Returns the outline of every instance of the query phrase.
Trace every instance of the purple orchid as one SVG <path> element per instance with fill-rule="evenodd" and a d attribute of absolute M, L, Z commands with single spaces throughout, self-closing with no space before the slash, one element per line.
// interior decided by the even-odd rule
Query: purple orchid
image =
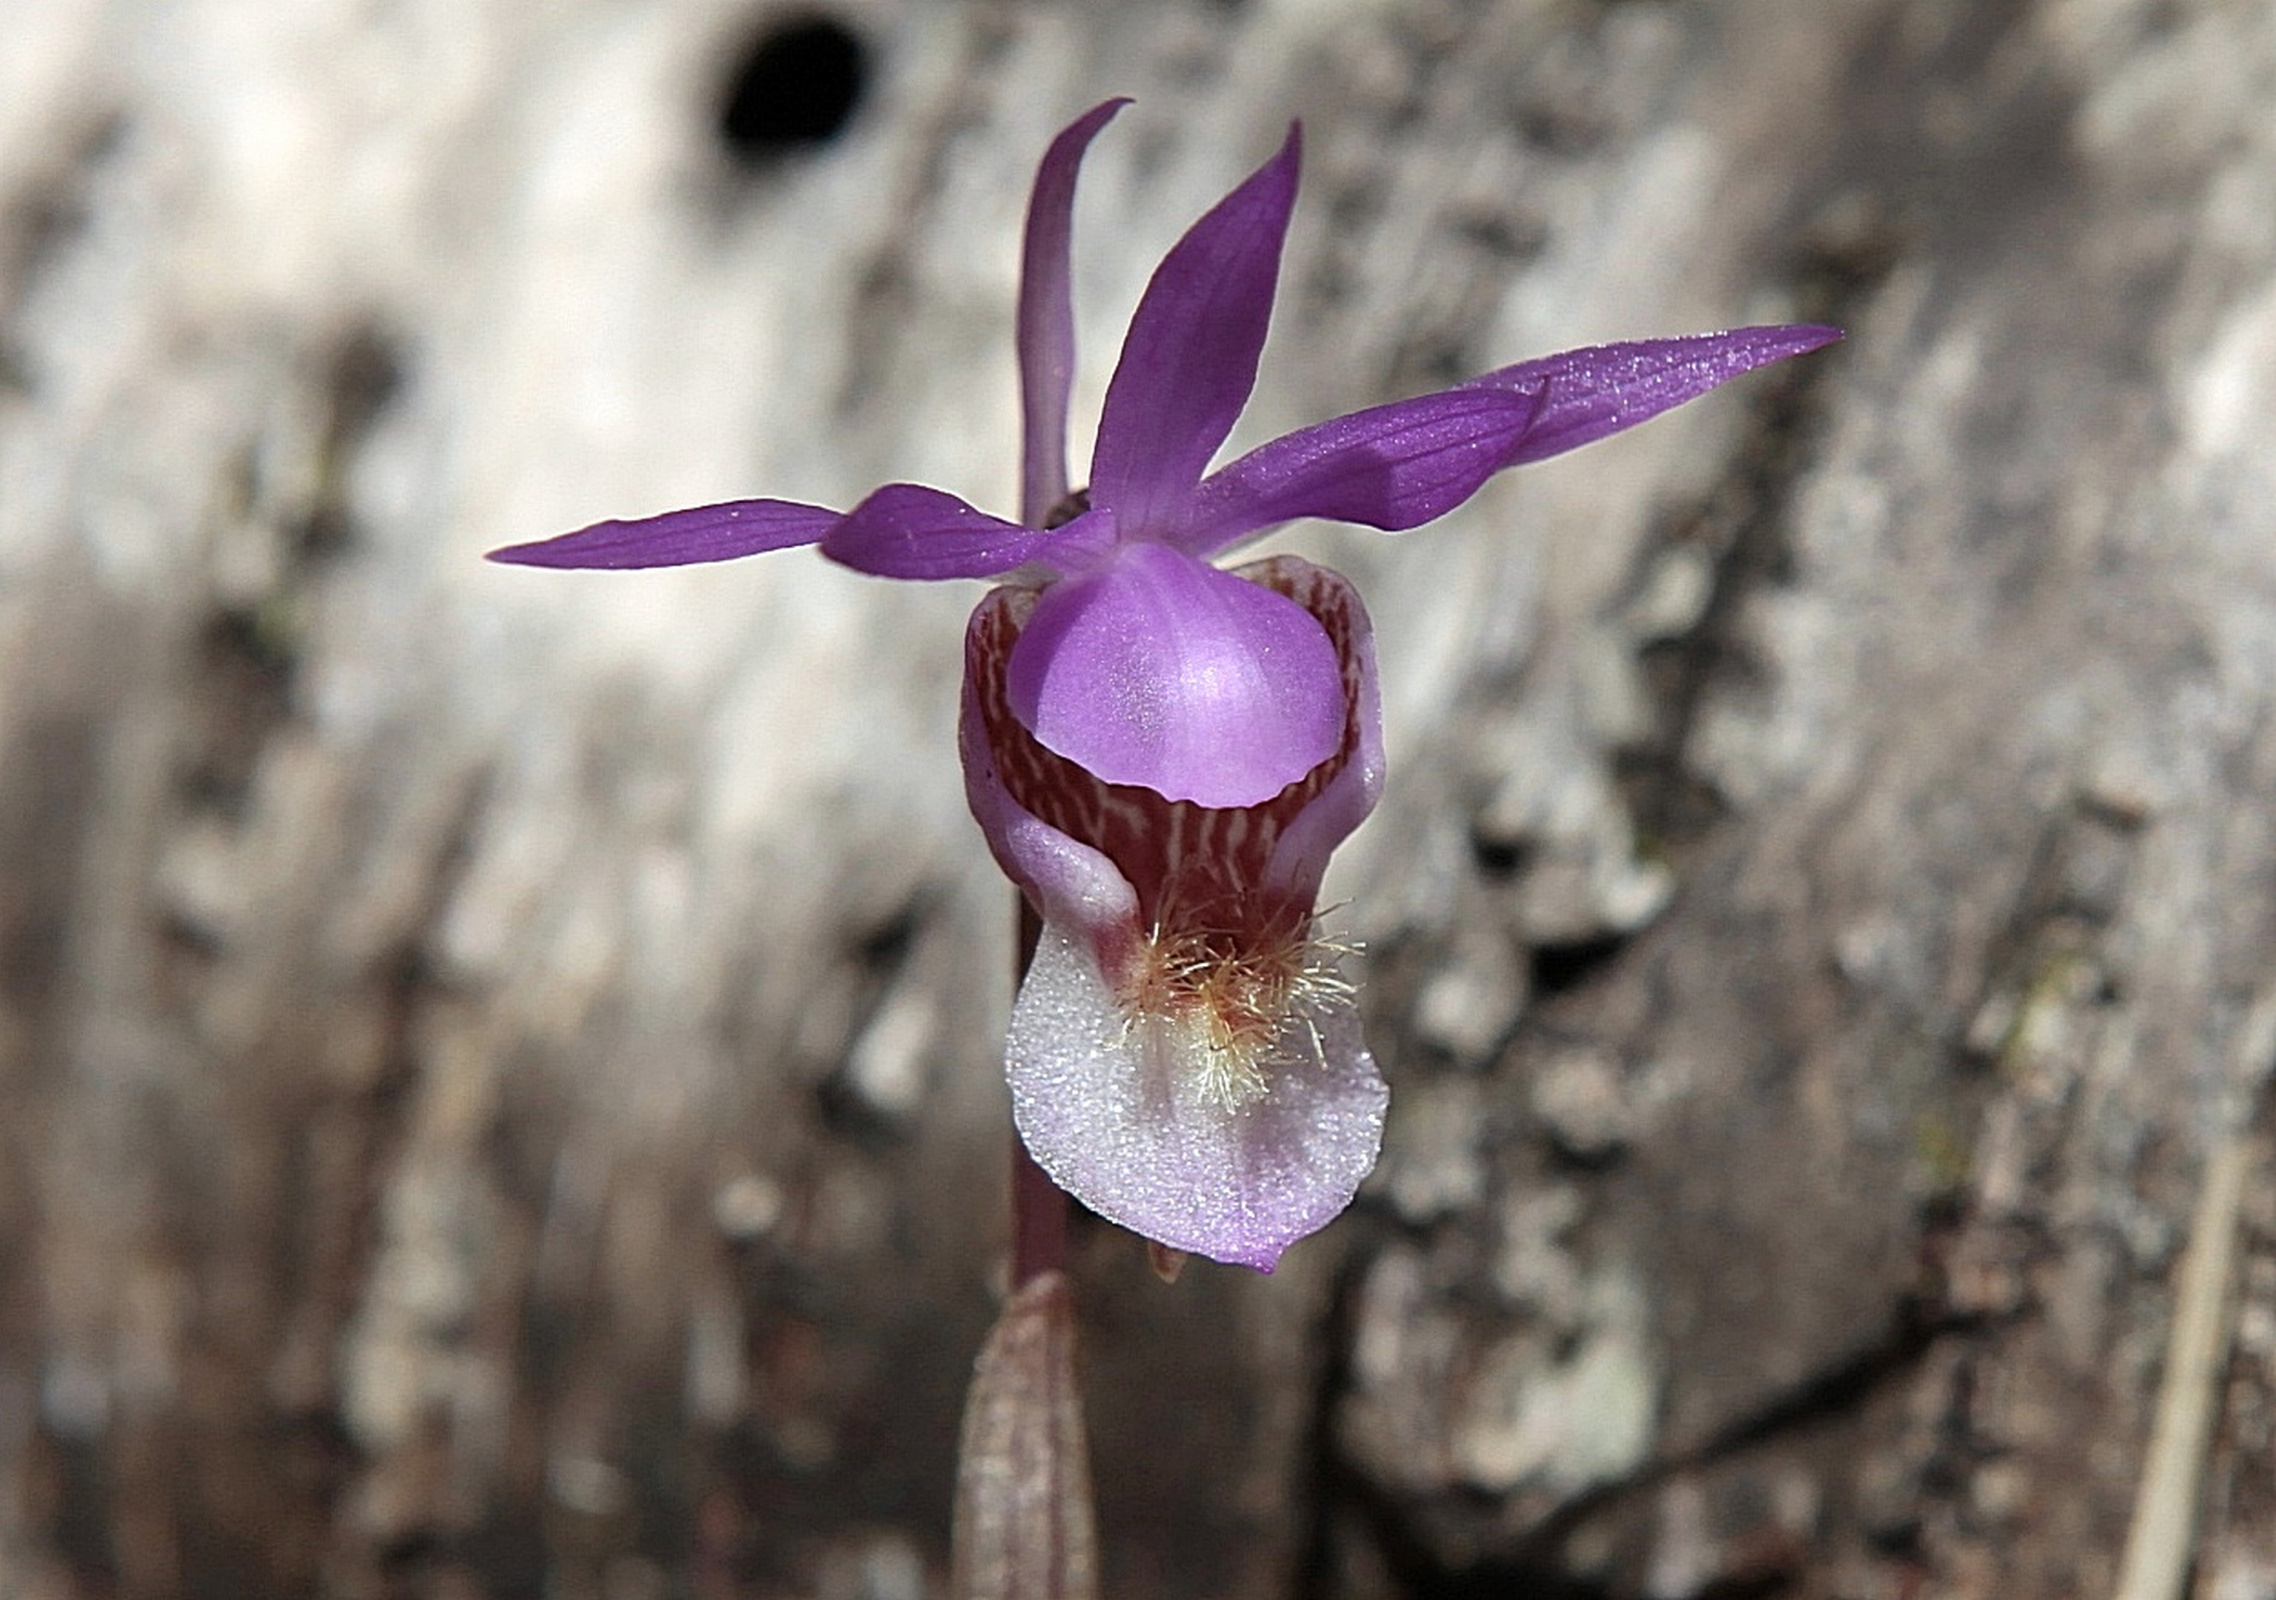
<path fill-rule="evenodd" d="M 1017 327 L 1025 431 L 1021 520 L 1006 522 L 937 489 L 901 483 L 880 488 L 847 513 L 780 500 L 745 500 L 616 523 L 494 552 L 495 559 L 540 566 L 626 568 L 718 561 L 806 543 L 853 569 L 894 579 L 1005 578 L 981 600 L 968 629 L 960 740 L 969 804 L 997 860 L 1040 914 L 1044 932 L 1010 1022 L 1007 1070 L 1019 1134 L 1044 1172 L 1095 1211 L 1164 1245 L 1262 1269 L 1345 1208 L 1378 1155 L 1387 1091 L 1362 1041 L 1351 990 L 1315 929 L 1316 897 L 1331 852 L 1374 807 L 1384 771 L 1371 628 L 1356 593 L 1340 575 L 1286 556 L 1225 570 L 1211 560 L 1297 517 L 1407 530 L 1461 505 L 1493 474 L 1632 427 L 1741 373 L 1839 338 L 1830 327 L 1778 326 L 1569 351 L 1295 431 L 1208 472 L 1252 391 L 1297 186 L 1299 133 L 1175 244 L 1142 296 L 1106 394 L 1087 490 L 1070 494 L 1064 444 L 1074 356 L 1069 254 L 1075 180 L 1087 145 L 1126 101 L 1097 106 L 1058 135 L 1040 165 L 1027 219 Z"/>

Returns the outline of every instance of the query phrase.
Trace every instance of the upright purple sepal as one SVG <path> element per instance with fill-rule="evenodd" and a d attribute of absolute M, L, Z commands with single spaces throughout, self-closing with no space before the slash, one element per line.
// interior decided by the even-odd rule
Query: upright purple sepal
<path fill-rule="evenodd" d="M 1152 536 L 1172 525 L 1250 396 L 1270 318 L 1282 248 L 1296 193 L 1301 141 L 1294 127 L 1279 153 L 1194 224 L 1163 259 L 1138 304 L 1103 405 L 1090 482 L 1092 503 L 1115 510 L 1128 537 Z"/>
<path fill-rule="evenodd" d="M 1066 439 L 1067 414 L 1075 363 L 1075 337 L 1071 284 L 1072 213 L 1080 164 L 1091 140 L 1130 101 L 1118 97 L 1093 108 L 1055 137 L 1039 165 L 1025 224 L 1018 303 L 1016 345 L 1020 371 L 1023 427 L 1022 520 L 1039 527 L 1067 494 Z"/>
<path fill-rule="evenodd" d="M 1107 783 L 1143 786 L 1168 799 L 1222 808 L 1258 804 L 1307 774 L 1338 749 L 1345 724 L 1345 690 L 1337 653 L 1316 618 L 1294 601 L 1160 544 L 1125 544 L 1107 564 L 1045 588 L 1010 658 L 1006 681 L 1013 712 L 1040 743 Z"/>
<path fill-rule="evenodd" d="M 1839 329 L 1816 325 L 1767 325 L 1707 334 L 1581 348 L 1495 370 L 1461 386 L 1467 389 L 1495 389 L 1540 397 L 1540 412 L 1504 465 L 1513 466 L 1559 454 L 1635 426 L 1755 368 L 1827 345 L 1843 337 Z"/>
<path fill-rule="evenodd" d="M 818 542 L 840 515 L 826 508 L 774 499 L 751 499 L 690 508 L 643 519 L 605 521 L 550 539 L 508 546 L 488 552 L 487 559 L 503 563 L 567 569 L 635 569 L 715 562 Z"/>

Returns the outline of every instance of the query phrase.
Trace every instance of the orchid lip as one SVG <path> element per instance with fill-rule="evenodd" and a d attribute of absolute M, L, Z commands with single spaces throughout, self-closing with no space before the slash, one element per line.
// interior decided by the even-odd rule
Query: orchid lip
<path fill-rule="evenodd" d="M 1047 596 L 1003 587 L 984 600 L 968 628 L 963 743 L 970 803 L 999 862 L 1044 916 L 1044 936 L 1015 1007 L 1006 1061 L 1019 1134 L 1045 1172 L 1094 1211 L 1159 1243 L 1263 1271 L 1347 1206 L 1378 1150 L 1387 1091 L 1365 1049 L 1339 949 L 1317 938 L 1312 911 L 1330 850 L 1365 818 L 1380 790 L 1381 758 L 1370 629 L 1357 595 L 1342 577 L 1287 556 L 1217 575 L 1285 597 L 1316 619 L 1343 667 L 1345 732 L 1337 755 L 1261 806 L 1220 811 L 1105 782 L 1034 740 L 1008 703 L 1009 660 Z"/>
<path fill-rule="evenodd" d="M 1270 1272 L 1288 1246 L 1324 1226 L 1346 1208 L 1379 1153 L 1388 1090 L 1360 1039 L 1355 1009 L 1333 983 L 1296 996 L 1266 1022 L 1255 1063 L 1260 1085 L 1226 1093 L 1205 1019 L 1129 1003 L 1103 971 L 1083 938 L 1048 926 L 1014 1010 L 1006 1058 L 1016 1124 L 1031 1153 L 1050 1176 L 1102 1215 L 1171 1247 Z"/>

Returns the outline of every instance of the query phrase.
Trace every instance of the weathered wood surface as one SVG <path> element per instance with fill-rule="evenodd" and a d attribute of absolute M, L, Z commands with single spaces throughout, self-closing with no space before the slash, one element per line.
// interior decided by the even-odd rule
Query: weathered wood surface
<path fill-rule="evenodd" d="M 1370 1032 L 1395 1084 L 1390 1153 L 1360 1209 L 1268 1280 L 1200 1265 L 1164 1290 L 1121 1235 L 1087 1235 L 1080 1263 L 1111 1595 L 2088 1596 L 2110 1593 L 2141 1470 L 2200 1170 L 2258 1108 L 2276 953 L 2276 12 L 2255 0 L 1386 0 L 833 6 L 873 69 L 842 135 L 740 170 L 716 133 L 734 59 L 781 15 L 752 5 L 13 0 L 0 22 L 0 1594 L 15 1596 L 920 1596 L 941 1591 L 955 1413 L 999 1271 L 1007 900 L 962 812 L 949 735 L 963 593 L 894 588 L 798 556 L 646 577 L 495 571 L 479 551 L 595 518 L 762 490 L 840 503 L 890 476 L 1011 502 L 1009 315 L 1025 176 L 1053 127 L 1107 92 L 1140 97 L 1090 164 L 1079 241 L 1086 415 L 1143 276 L 1178 229 L 1302 116 L 1309 168 L 1254 434 L 1572 343 L 1803 314 L 1846 324 L 1846 345 L 1581 457 L 1509 477 L 1444 526 L 1397 541 L 1307 536 L 1359 580 L 1379 621 L 1395 779 L 1334 890 L 1370 956 Z M 2223 1320 L 2194 1593 L 2276 1595 L 2276 1217 L 2264 1168 L 2243 1189 L 2240 1299 Z"/>

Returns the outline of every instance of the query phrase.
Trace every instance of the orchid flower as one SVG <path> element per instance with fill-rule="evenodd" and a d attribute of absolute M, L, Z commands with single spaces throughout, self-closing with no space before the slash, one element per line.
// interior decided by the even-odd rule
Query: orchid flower
<path fill-rule="evenodd" d="M 1370 813 L 1383 783 L 1383 754 L 1371 627 L 1355 591 L 1340 575 L 1285 555 L 1226 570 L 1213 561 L 1289 520 L 1318 517 L 1399 532 L 1452 511 L 1496 473 L 1630 428 L 1741 373 L 1839 338 L 1830 327 L 1780 326 L 1573 350 L 1295 431 L 1208 471 L 1252 392 L 1297 187 L 1300 133 L 1191 227 L 1164 258 L 1138 305 L 1105 396 L 1087 489 L 1070 492 L 1064 438 L 1075 357 L 1069 244 L 1077 172 L 1089 143 L 1126 101 L 1098 105 L 1059 134 L 1041 161 L 1027 217 L 1016 326 L 1024 429 L 1021 519 L 1004 521 L 936 488 L 892 483 L 845 512 L 782 500 L 748 499 L 618 522 L 494 552 L 494 559 L 539 566 L 629 568 L 717 561 L 808 543 L 847 567 L 893 579 L 1000 578 L 968 624 L 960 743 L 969 805 L 996 859 L 1041 917 L 1043 936 L 1013 1009 L 1006 1064 L 1017 1130 L 1043 1171 L 1094 1211 L 1165 1246 L 1270 1271 L 1284 1249 L 1342 1212 L 1377 1158 L 1388 1092 L 1362 1040 L 1351 988 L 1315 927 L 1317 894 L 1332 850 Z"/>

